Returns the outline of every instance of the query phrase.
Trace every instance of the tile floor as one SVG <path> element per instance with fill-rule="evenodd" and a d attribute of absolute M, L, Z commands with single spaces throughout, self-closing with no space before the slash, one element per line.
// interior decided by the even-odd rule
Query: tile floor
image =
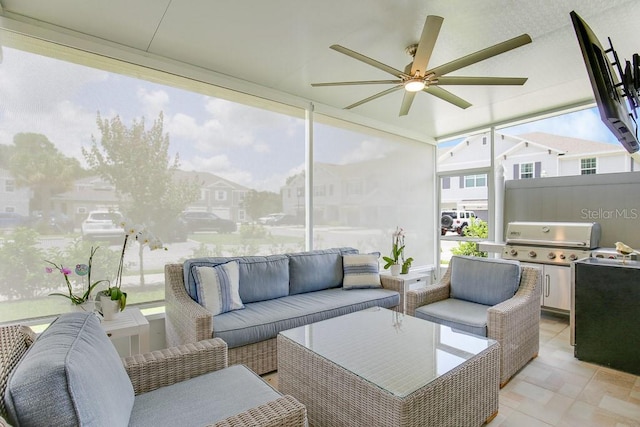
<path fill-rule="evenodd" d="M 496 418 L 489 423 L 487 427 L 544 427 L 554 426 L 561 427 L 640 427 L 640 377 L 622 372 L 577 360 L 573 355 L 573 348 L 569 343 L 570 330 L 567 317 L 543 313 L 540 328 L 540 351 L 538 356 L 513 377 L 507 385 L 500 390 L 499 401 L 499 412 Z M 264 378 L 277 388 L 277 373 L 265 375 Z"/>

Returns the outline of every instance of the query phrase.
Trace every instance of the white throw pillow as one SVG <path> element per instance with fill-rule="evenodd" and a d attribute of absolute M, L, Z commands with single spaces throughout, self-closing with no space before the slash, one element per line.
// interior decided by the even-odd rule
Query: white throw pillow
<path fill-rule="evenodd" d="M 345 254 L 343 257 L 343 273 L 344 271 L 343 286 L 344 289 L 378 288 L 382 286 L 380 280 L 378 258 L 378 254 Z"/>
<path fill-rule="evenodd" d="M 227 263 L 214 266 L 201 266 L 195 267 L 195 280 L 200 304 L 216 315 L 230 311 L 245 308 L 239 296 L 239 266 L 237 261 L 232 261 Z"/>

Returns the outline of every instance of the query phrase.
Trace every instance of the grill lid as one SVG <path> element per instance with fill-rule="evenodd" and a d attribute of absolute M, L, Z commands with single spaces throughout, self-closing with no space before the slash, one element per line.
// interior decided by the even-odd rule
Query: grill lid
<path fill-rule="evenodd" d="M 593 222 L 530 222 L 519 221 L 508 223 L 505 242 L 510 245 L 523 245 L 546 246 L 573 248 L 593 249 L 599 246 L 600 234 L 600 224 Z"/>

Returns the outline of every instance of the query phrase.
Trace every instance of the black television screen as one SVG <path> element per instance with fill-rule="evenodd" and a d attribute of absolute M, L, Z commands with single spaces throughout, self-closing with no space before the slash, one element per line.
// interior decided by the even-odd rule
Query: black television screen
<path fill-rule="evenodd" d="M 603 48 L 598 39 L 590 28 L 574 10 L 570 14 L 576 35 L 577 36 L 601 118 L 604 123 L 629 153 L 637 152 L 640 147 L 637 137 L 637 126 L 633 116 L 634 111 L 629 109 L 623 97 L 620 79 L 616 71 L 611 65 L 606 55 L 607 51 Z"/>

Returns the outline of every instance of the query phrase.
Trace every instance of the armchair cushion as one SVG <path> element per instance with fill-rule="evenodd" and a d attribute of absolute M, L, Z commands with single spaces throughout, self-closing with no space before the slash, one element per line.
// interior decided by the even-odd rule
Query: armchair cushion
<path fill-rule="evenodd" d="M 216 422 L 279 398 L 281 395 L 254 373 L 242 365 L 234 365 L 222 370 L 213 372 L 157 389 L 153 391 L 136 396 L 134 405 L 131 414 L 130 425 L 141 426 L 173 425 L 182 427 L 210 425 Z"/>
<path fill-rule="evenodd" d="M 520 265 L 518 261 L 464 256 L 454 256 L 451 260 L 451 274 L 450 297 L 490 306 L 498 304 L 514 296 L 520 284 Z"/>
<path fill-rule="evenodd" d="M 487 336 L 487 312 L 488 306 L 467 301 L 449 298 L 444 300 L 425 305 L 420 307 L 415 310 L 415 317 L 448 326 L 458 330 L 485 337 Z"/>
<path fill-rule="evenodd" d="M 195 266 L 196 275 L 195 276 L 199 303 L 210 311 L 214 315 L 230 311 L 245 308 L 239 295 L 239 273 L 238 262 L 234 260 L 227 263 L 214 266 Z"/>
<path fill-rule="evenodd" d="M 5 400 L 10 422 L 17 425 L 100 425 L 107 419 L 111 425 L 127 425 L 134 400 L 134 391 L 128 376 L 114 347 L 108 338 L 95 315 L 87 313 L 69 313 L 56 319 L 40 336 L 30 348 L 10 377 L 5 396 Z"/>

